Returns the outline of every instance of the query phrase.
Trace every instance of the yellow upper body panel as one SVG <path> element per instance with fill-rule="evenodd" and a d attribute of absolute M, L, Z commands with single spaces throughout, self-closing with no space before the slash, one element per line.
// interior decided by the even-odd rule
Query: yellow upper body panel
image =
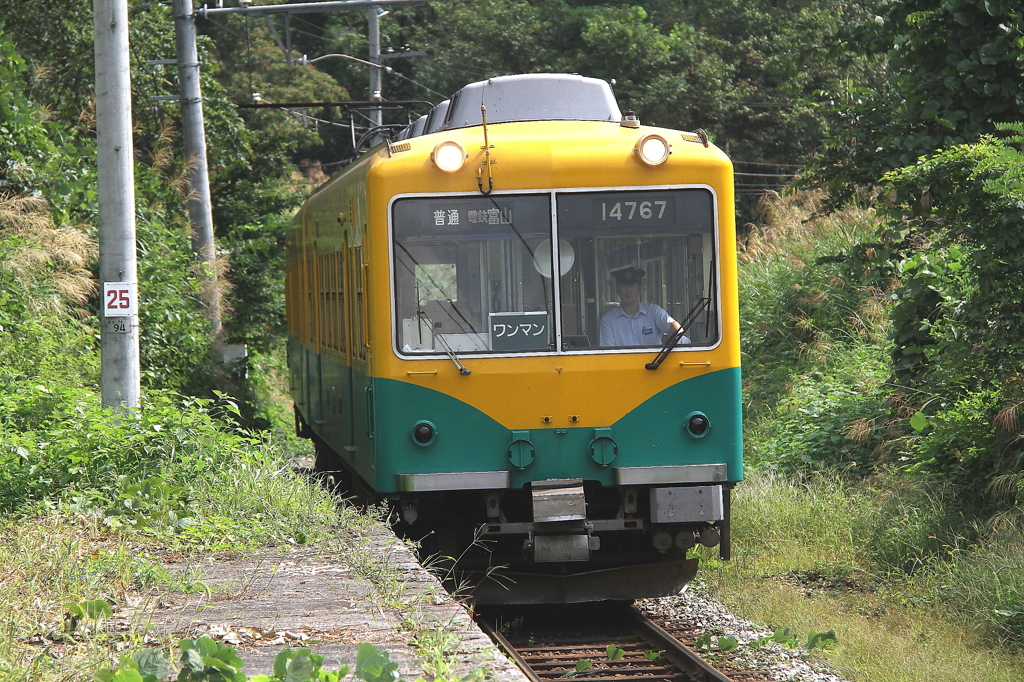
<path fill-rule="evenodd" d="M 658 391 L 700 374 L 739 366 L 733 179 L 731 162 L 719 149 L 696 142 L 677 131 L 645 127 L 631 128 L 604 122 L 542 121 L 494 124 L 487 127 L 494 192 L 583 188 L 645 188 L 695 186 L 709 187 L 715 193 L 718 291 L 722 335 L 719 343 L 712 349 L 681 349 L 672 353 L 658 371 L 644 369 L 657 350 L 523 355 L 513 357 L 461 358 L 472 373 L 464 377 L 446 355 L 408 359 L 395 354 L 389 221 L 389 204 L 398 194 L 478 194 L 478 172 L 486 189 L 488 183 L 483 127 L 474 126 L 404 140 L 395 152 L 382 147 L 322 187 L 307 203 L 304 212 L 307 239 L 317 240 L 320 251 L 341 248 L 341 229 L 351 230 L 349 245 L 362 244 L 367 280 L 371 374 L 439 390 L 478 408 L 510 429 L 610 425 Z M 664 164 L 646 166 L 633 151 L 641 137 L 656 132 L 671 143 L 672 153 Z M 458 172 L 442 172 L 430 158 L 436 144 L 450 139 L 460 143 L 469 158 Z M 365 203 L 343 222 L 336 219 L 365 195 Z"/>

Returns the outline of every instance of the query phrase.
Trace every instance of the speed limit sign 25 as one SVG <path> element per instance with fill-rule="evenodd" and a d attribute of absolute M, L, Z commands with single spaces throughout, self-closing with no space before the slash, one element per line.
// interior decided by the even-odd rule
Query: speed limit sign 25
<path fill-rule="evenodd" d="M 137 282 L 103 282 L 102 308 L 104 317 L 131 317 L 137 314 L 138 309 L 137 302 Z"/>

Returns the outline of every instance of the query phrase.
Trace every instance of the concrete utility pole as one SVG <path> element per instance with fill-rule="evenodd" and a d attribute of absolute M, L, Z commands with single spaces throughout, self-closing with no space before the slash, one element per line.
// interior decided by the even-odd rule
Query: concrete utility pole
<path fill-rule="evenodd" d="M 202 296 L 214 339 L 219 342 L 222 330 L 222 311 L 220 291 L 217 286 L 216 259 L 202 101 L 200 85 L 200 67 L 196 43 L 195 14 L 191 0 L 173 0 L 172 9 L 175 25 L 176 57 L 179 82 L 183 140 L 186 160 L 187 201 L 192 232 L 193 251 L 205 267 Z"/>
<path fill-rule="evenodd" d="M 140 368 L 139 347 L 133 153 L 127 0 L 94 0 L 94 39 L 99 219 L 99 277 L 103 285 L 101 339 L 101 373 L 102 405 L 114 408 L 138 408 L 140 404 Z"/>
<path fill-rule="evenodd" d="M 376 67 L 369 67 L 369 87 L 370 101 L 382 101 L 382 78 L 380 43 L 380 19 L 383 15 L 379 7 L 373 6 L 368 9 L 368 29 L 369 59 Z M 382 126 L 382 111 L 378 106 L 371 114 L 374 126 Z"/>
<path fill-rule="evenodd" d="M 380 74 L 379 19 L 381 15 L 376 3 L 387 5 L 409 5 L 422 4 L 424 0 L 354 0 L 257 6 L 224 7 L 194 9 L 192 0 L 172 0 L 172 12 L 175 24 L 176 64 L 178 69 L 183 138 L 188 168 L 186 173 L 189 215 L 193 233 L 193 251 L 206 266 L 202 297 L 206 306 L 214 339 L 219 343 L 222 330 L 222 302 L 217 284 L 216 261 L 202 101 L 200 85 L 200 66 L 196 44 L 196 15 L 206 18 L 212 15 L 232 13 L 244 13 L 262 16 L 278 13 L 286 13 L 287 57 L 290 63 L 290 14 L 346 10 L 358 7 L 369 7 L 372 31 L 376 34 L 375 48 L 371 47 L 371 58 L 378 67 L 371 69 L 371 99 L 380 100 L 381 78 Z M 380 125 L 382 112 L 378 109 L 374 113 L 375 124 Z"/>

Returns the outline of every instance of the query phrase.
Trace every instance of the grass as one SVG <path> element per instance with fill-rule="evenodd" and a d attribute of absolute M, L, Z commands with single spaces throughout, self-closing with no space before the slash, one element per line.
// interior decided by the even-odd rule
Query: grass
<path fill-rule="evenodd" d="M 87 390 L 53 385 L 29 384 L 0 397 L 0 500 L 8 502 L 6 513 L 0 515 L 0 680 L 88 679 L 118 651 L 140 647 L 147 634 L 124 619 L 142 591 L 206 590 L 201 575 L 191 571 L 171 575 L 161 567 L 167 558 L 193 560 L 220 552 L 243 552 L 269 546 L 315 544 L 345 552 L 362 546 L 362 537 L 384 529 L 378 520 L 339 503 L 315 482 L 295 472 L 267 440 L 239 429 L 232 420 L 232 403 L 179 398 L 154 393 L 134 418 L 113 423 Z M 100 601 L 114 607 L 109 615 L 89 606 Z M 76 610 L 93 611 L 96 616 L 72 617 Z"/>
<path fill-rule="evenodd" d="M 959 491 L 937 479 L 897 472 L 919 438 L 908 422 L 914 411 L 904 389 L 891 384 L 889 297 L 896 284 L 871 268 L 877 223 L 872 211 L 853 208 L 825 217 L 814 214 L 822 197 L 808 192 L 765 201 L 765 225 L 752 227 L 739 246 L 747 460 L 752 469 L 733 495 L 733 562 L 706 561 L 702 577 L 737 614 L 773 628 L 791 628 L 802 633 L 835 629 L 840 647 L 823 655 L 838 671 L 859 682 L 1024 680 L 1024 539 L 1020 511 L 992 520 L 977 506 L 977 491 Z"/>
<path fill-rule="evenodd" d="M 452 651 L 456 630 L 428 616 L 419 596 L 406 589 L 399 570 L 379 556 L 371 539 L 387 532 L 380 510 L 362 513 L 341 504 L 314 481 L 294 471 L 294 460 L 308 455 L 309 443 L 289 436 L 290 414 L 278 405 L 283 395 L 281 358 L 256 357 L 254 392 L 272 427 L 261 435 L 241 428 L 242 408 L 222 393 L 217 400 L 184 397 L 164 391 L 147 390 L 142 408 L 130 418 L 116 421 L 102 407 L 86 366 L 28 361 L 12 366 L 0 349 L 0 680 L 90 680 L 120 654 L 155 644 L 170 650 L 177 642 L 157 641 L 126 617 L 151 596 L 183 591 L 211 593 L 198 567 L 204 557 L 224 553 L 238 554 L 269 547 L 306 545 L 337 556 L 374 587 L 376 603 L 408 615 L 403 626 L 428 669 L 443 672 L 458 669 Z M 27 337 L 39 357 L 64 357 L 56 350 L 69 348 L 45 335 L 46 324 Z M 190 567 L 173 573 L 162 568 L 168 558 Z"/>
<path fill-rule="evenodd" d="M 83 676 L 108 660 L 114 641 L 123 639 L 92 622 L 85 622 L 71 631 L 65 604 L 100 599 L 116 604 L 125 604 L 132 592 L 160 580 L 162 573 L 156 564 L 146 559 L 140 548 L 114 536 L 92 518 L 53 514 L 42 517 L 8 518 L 0 521 L 0 598 L 4 614 L 0 623 L 0 678 L 7 680 L 56 679 Z M 135 633 L 124 633 L 128 641 L 135 639 Z"/>
<path fill-rule="evenodd" d="M 82 488 L 51 490 L 51 496 L 25 504 L 21 513 L 0 515 L 0 680 L 90 680 L 96 671 L 111 664 L 117 652 L 138 650 L 146 641 L 170 649 L 176 642 L 150 640 L 144 628 L 132 625 L 125 616 L 145 595 L 170 593 L 210 591 L 195 568 L 203 557 L 224 552 L 237 553 L 277 545 L 308 545 L 337 556 L 374 587 L 375 603 L 405 614 L 402 626 L 427 670 L 444 677 L 461 668 L 454 652 L 460 640 L 454 624 L 437 618 L 426 605 L 430 597 L 409 591 L 398 568 L 375 550 L 375 539 L 388 532 L 380 508 L 363 513 L 341 505 L 314 481 L 297 473 L 264 440 L 233 432 L 230 423 L 208 422 L 205 411 L 193 405 L 189 415 L 174 423 L 185 430 L 167 442 L 158 436 L 173 428 L 165 421 L 142 417 L 143 425 L 163 425 L 146 444 L 154 458 L 146 475 L 159 471 L 147 493 L 115 476 L 97 481 L 116 499 L 102 502 Z M 85 609 L 97 599 L 113 606 L 113 612 L 98 618 L 71 619 L 75 606 Z M 174 574 L 161 568 L 166 559 L 183 560 L 190 568 Z M 132 503 L 131 513 L 118 514 L 119 501 Z M 35 466 L 44 472 L 49 460 L 40 454 Z M 173 457 L 166 449 L 180 449 Z"/>
<path fill-rule="evenodd" d="M 143 627 L 130 625 L 126 614 L 142 601 L 154 604 L 153 594 L 208 591 L 200 571 L 189 568 L 179 573 L 164 571 L 164 559 L 184 560 L 188 566 L 200 565 L 202 557 L 229 550 L 243 551 L 274 543 L 264 535 L 259 542 L 241 539 L 239 528 L 224 532 L 216 542 L 196 540 L 191 536 L 109 527 L 100 515 L 69 512 L 66 508 L 31 516 L 0 518 L 0 680 L 88 680 L 99 669 L 111 664 L 116 652 L 140 649 L 144 641 L 170 649 L 176 642 L 151 640 Z M 402 582 L 400 571 L 373 551 L 370 538 L 387 532 L 378 515 L 363 515 L 347 509 L 313 518 L 309 510 L 335 503 L 324 491 L 301 476 L 249 465 L 247 472 L 254 488 L 221 492 L 210 517 L 197 512 L 204 529 L 230 523 L 216 508 L 230 493 L 243 514 L 255 508 L 266 512 L 274 507 L 278 526 L 292 525 L 309 534 L 304 540 L 324 552 L 337 555 L 374 586 L 376 603 L 406 614 L 402 625 L 427 670 L 446 677 L 461 667 L 453 652 L 460 641 L 454 624 L 439 620 L 425 608 L 427 596 L 410 592 Z M 97 599 L 113 605 L 113 613 L 101 619 L 85 618 L 71 627 L 69 604 L 83 605 Z"/>
<path fill-rule="evenodd" d="M 866 595 L 821 596 L 808 598 L 796 587 L 767 580 L 739 572 L 722 571 L 716 576 L 715 583 L 733 612 L 742 617 L 773 627 L 789 627 L 802 634 L 823 629 L 835 629 L 840 644 L 836 650 L 816 655 L 845 677 L 862 682 L 904 682 L 922 680 L 933 682 L 1003 682 L 1024 679 L 1024 660 L 1012 652 L 993 649 L 987 641 L 969 629 L 929 611 L 911 607 L 893 608 L 884 600 Z"/>
<path fill-rule="evenodd" d="M 1004 594 L 1021 582 L 1021 545 L 963 547 L 958 561 L 930 560 L 911 576 L 879 563 L 868 529 L 879 522 L 879 509 L 895 510 L 891 490 L 824 479 L 800 484 L 772 472 L 753 472 L 734 492 L 733 562 L 704 561 L 701 580 L 736 614 L 773 629 L 788 627 L 799 633 L 835 629 L 840 645 L 834 650 L 816 654 L 843 675 L 861 682 L 904 682 L 912 679 L 933 682 L 989 682 L 1024 679 L 1024 656 L 1018 646 L 998 644 L 999 633 L 978 616 L 986 611 L 981 595 L 999 594 L 992 581 L 1002 582 Z M 904 486 L 904 494 L 915 501 L 916 510 L 923 494 Z M 918 546 L 917 554 L 926 558 L 931 550 Z M 889 522 L 898 525 L 903 519 L 894 515 Z M 930 498 L 939 507 L 943 501 L 940 496 Z M 943 515 L 936 513 L 925 516 L 941 520 Z"/>

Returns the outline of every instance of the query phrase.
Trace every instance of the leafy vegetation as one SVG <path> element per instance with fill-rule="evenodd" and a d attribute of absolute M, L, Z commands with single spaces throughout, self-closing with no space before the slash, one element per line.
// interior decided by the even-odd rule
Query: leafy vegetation
<path fill-rule="evenodd" d="M 272 675 L 257 675 L 250 677 L 243 672 L 244 664 L 233 648 L 206 637 L 194 640 L 182 640 L 179 644 L 180 666 L 176 681 L 181 682 L 339 682 L 347 677 L 350 667 L 344 664 L 339 670 L 331 672 L 323 669 L 324 657 L 306 648 L 282 650 L 275 658 Z M 122 655 L 116 668 L 105 668 L 96 675 L 99 682 L 159 682 L 169 675 L 169 660 L 161 650 L 145 648 L 132 655 Z M 354 677 L 365 682 L 398 682 L 398 664 L 390 660 L 390 653 L 367 642 L 358 646 Z M 478 672 L 463 677 L 460 682 L 472 682 L 481 678 Z"/>
<path fill-rule="evenodd" d="M 740 260 L 749 479 L 735 494 L 737 562 L 709 567 L 738 603 L 810 635 L 806 644 L 824 646 L 834 638 L 813 629 L 840 612 L 834 661 L 891 680 L 913 659 L 920 679 L 968 679 L 965 669 L 935 664 L 944 651 L 1001 643 L 1018 650 L 1024 637 L 1024 483 L 1022 347 L 1024 175 L 1023 14 L 1010 0 L 805 2 L 506 0 L 446 0 L 392 12 L 382 25 L 383 45 L 428 53 L 389 61 L 388 98 L 439 100 L 471 80 L 509 73 L 555 71 L 614 79 L 617 97 L 649 124 L 707 129 L 737 162 L 805 165 L 801 191 L 743 208 Z M 234 311 L 226 318 L 226 341 L 250 345 L 250 359 L 234 367 L 213 358 L 183 206 L 183 159 L 177 108 L 148 99 L 176 92 L 173 70 L 146 62 L 174 56 L 169 6 L 140 0 L 130 6 L 145 404 L 134 418 L 117 421 L 99 408 L 95 277 L 97 206 L 95 170 L 91 8 L 69 0 L 38 4 L 0 0 L 0 551 L 0 601 L 11 615 L 0 625 L 0 670 L 15 677 L 46 677 L 63 665 L 24 647 L 37 631 L 77 649 L 68 657 L 83 670 L 109 666 L 112 643 L 101 626 L 117 595 L 169 580 L 139 547 L 198 551 L 323 541 L 333 524 L 354 521 L 286 465 L 290 416 L 280 392 L 284 229 L 303 194 L 352 155 L 350 130 L 278 111 L 237 108 L 258 93 L 267 102 L 364 98 L 366 68 L 343 58 L 292 67 L 270 31 L 284 25 L 233 16 L 202 22 L 203 87 L 220 265 Z M 293 57 L 366 53 L 365 12 L 293 16 Z M 188 676 L 241 676 L 230 651 L 193 641 Z M 160 674 L 159 655 L 140 651 L 107 672 L 120 682 Z M 293 651 L 278 677 L 327 679 L 313 656 Z M 353 563 L 395 602 L 396 578 L 354 551 Z M 899 656 L 868 643 L 881 627 Z M 989 669 L 1011 670 L 999 650 L 989 650 Z M 949 624 L 976 634 L 954 642 L 942 633 Z M 772 638 L 795 642 L 795 631 L 780 626 Z M 451 674 L 440 657 L 429 664 L 442 678 Z M 447 634 L 422 631 L 422 642 L 442 642 Z M 338 111 L 313 109 L 310 115 L 331 119 Z M 388 662 L 377 661 L 374 675 L 389 675 Z M 706 646 L 732 647 L 727 637 Z"/>
<path fill-rule="evenodd" d="M 829 126 L 823 154 L 812 163 L 803 183 L 828 187 L 833 195 L 815 210 L 833 207 L 875 185 L 878 215 L 868 229 L 845 243 L 813 244 L 792 234 L 781 251 L 796 251 L 795 272 L 783 267 L 784 256 L 762 248 L 766 231 L 758 232 L 744 270 L 750 281 L 745 337 L 752 419 L 750 441 L 757 465 L 800 474 L 861 479 L 838 498 L 870 501 L 866 514 L 858 503 L 842 512 L 860 520 L 848 532 L 865 540 L 841 552 L 840 574 L 856 569 L 899 583 L 898 598 L 945 614 L 1005 643 L 1021 641 L 1019 587 L 996 565 L 1016 566 L 1022 473 L 1020 412 L 1021 329 L 1020 246 L 1022 143 L 1019 53 L 1024 46 L 1020 12 L 1014 4 L 910 1 L 884 5 L 877 22 L 857 27 L 868 50 L 888 53 L 883 85 L 850 90 Z M 875 293 L 880 331 L 875 343 L 829 344 L 830 353 L 794 355 L 786 341 L 795 320 L 829 340 L 848 335 L 849 322 L 815 316 L 807 296 L 793 304 L 808 277 L 830 278 L 840 288 Z M 812 234 L 829 220 L 850 224 L 841 214 L 819 215 L 793 234 Z M 815 275 L 802 274 L 812 257 Z M 845 232 L 832 226 L 829 240 Z"/>
<path fill-rule="evenodd" d="M 838 203 L 851 196 L 856 187 L 876 185 L 885 172 L 913 164 L 918 158 L 944 148 L 976 141 L 983 135 L 995 132 L 995 124 L 1024 120 L 1024 98 L 1021 94 L 1020 60 L 1024 50 L 1024 17 L 1013 0 L 945 0 L 903 0 L 870 5 L 869 20 L 851 27 L 856 39 L 848 41 L 847 46 L 866 55 L 885 55 L 885 65 L 876 78 L 859 81 L 856 77 L 835 83 L 828 94 L 837 106 L 825 110 L 826 141 L 806 180 L 826 186 Z"/>
<path fill-rule="evenodd" d="M 910 663 L 889 661 L 890 671 L 843 652 L 856 640 L 843 630 L 869 627 L 857 613 L 880 614 L 888 637 L 907 608 L 931 627 L 961 628 L 1016 647 L 1021 637 L 1019 563 L 1018 443 L 1014 393 L 1018 368 L 1015 346 L 1001 329 L 1020 320 L 1020 308 L 1011 311 L 1018 281 L 999 269 L 1015 257 L 1015 232 L 1003 226 L 1017 216 L 1020 163 L 1017 139 L 990 137 L 937 154 L 891 175 L 877 216 L 851 209 L 825 216 L 817 212 L 822 204 L 800 194 L 772 202 L 765 211 L 770 220 L 741 244 L 741 288 L 748 420 L 747 447 L 755 472 L 737 489 L 734 556 L 741 557 L 732 569 L 723 569 L 724 595 L 761 617 L 812 628 L 823 612 L 850 612 L 835 628 L 844 645 L 827 657 L 852 671 L 871 670 L 871 679 L 895 679 Z M 830 601 L 827 608 L 773 601 L 764 575 L 793 584 L 810 598 Z M 966 679 L 966 672 L 943 657 L 915 662 L 911 676 L 930 679 Z M 999 278 L 998 284 L 979 284 L 984 277 Z"/>
<path fill-rule="evenodd" d="M 635 110 L 643 121 L 667 127 L 710 129 L 730 153 L 740 160 L 796 163 L 816 146 L 821 136 L 814 93 L 842 74 L 867 73 L 872 62 L 847 48 L 841 25 L 862 15 L 856 3 L 687 2 L 591 3 L 551 0 L 526 4 L 505 0 L 468 3 L 456 2 L 433 9 L 427 19 L 389 35 L 396 45 L 408 42 L 434 53 L 433 59 L 409 62 L 407 74 L 449 94 L 468 81 L 509 73 L 540 72 L 575 72 L 616 81 L 615 91 L 622 107 Z"/>

